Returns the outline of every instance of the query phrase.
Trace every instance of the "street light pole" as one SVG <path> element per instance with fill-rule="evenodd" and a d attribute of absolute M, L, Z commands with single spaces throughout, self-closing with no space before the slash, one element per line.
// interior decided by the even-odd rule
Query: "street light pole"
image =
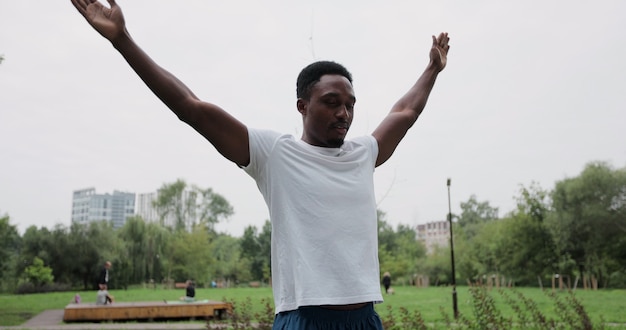
<path fill-rule="evenodd" d="M 451 179 L 449 178 L 447 179 L 448 199 L 448 207 L 449 205 L 448 219 L 450 235 L 450 240 L 451 262 L 451 274 L 452 294 L 453 304 L 454 318 L 457 319 L 458 317 L 458 311 L 457 296 L 456 287 L 455 272 L 454 251 L 453 236 L 452 219 L 451 206 L 450 195 L 450 191 Z"/>

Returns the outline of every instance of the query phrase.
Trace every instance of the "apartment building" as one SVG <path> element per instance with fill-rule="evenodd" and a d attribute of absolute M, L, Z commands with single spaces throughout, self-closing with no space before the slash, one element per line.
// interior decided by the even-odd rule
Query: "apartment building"
<path fill-rule="evenodd" d="M 71 223 L 88 223 L 94 221 L 109 221 L 115 229 L 121 227 L 125 224 L 127 217 L 135 216 L 135 194 L 126 192 L 114 191 L 113 194 L 97 194 L 95 188 L 85 188 L 87 189 L 75 190 L 73 193 Z"/>
<path fill-rule="evenodd" d="M 448 221 L 442 220 L 444 221 L 439 221 L 429 222 L 425 224 L 421 224 L 417 226 L 417 239 L 423 242 L 427 249 L 427 253 L 430 254 L 434 252 L 435 247 L 445 247 L 449 246 L 450 238 L 450 229 Z"/>

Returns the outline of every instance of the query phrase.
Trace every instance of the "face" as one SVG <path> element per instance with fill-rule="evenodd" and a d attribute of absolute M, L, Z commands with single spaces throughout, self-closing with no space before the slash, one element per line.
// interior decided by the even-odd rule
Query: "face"
<path fill-rule="evenodd" d="M 354 105 L 356 101 L 352 86 L 348 79 L 340 75 L 325 75 L 321 77 L 320 81 L 313 86 L 309 100 L 299 99 L 297 102 L 298 110 L 303 116 L 303 130 L 302 140 L 310 144 L 315 146 L 336 148 L 342 145 L 353 119 L 354 109 Z"/>

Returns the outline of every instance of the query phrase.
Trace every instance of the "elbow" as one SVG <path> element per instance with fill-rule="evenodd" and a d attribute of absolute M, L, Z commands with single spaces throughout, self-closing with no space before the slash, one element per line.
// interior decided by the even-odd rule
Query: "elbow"
<path fill-rule="evenodd" d="M 172 112 L 176 115 L 179 120 L 186 123 L 191 125 L 198 120 L 200 109 L 199 103 L 192 99 L 185 99 L 185 100 L 171 104 L 168 104 L 168 106 Z"/>

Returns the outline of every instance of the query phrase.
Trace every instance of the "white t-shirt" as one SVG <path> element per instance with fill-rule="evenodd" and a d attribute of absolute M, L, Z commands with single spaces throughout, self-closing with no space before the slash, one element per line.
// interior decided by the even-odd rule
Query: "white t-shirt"
<path fill-rule="evenodd" d="M 332 305 L 382 301 L 379 278 L 377 215 L 373 181 L 373 174 L 378 151 L 377 141 L 371 136 L 364 136 L 345 141 L 341 148 L 323 148 L 310 145 L 292 136 L 265 130 L 249 129 L 250 151 L 250 164 L 243 169 L 255 179 L 268 207 L 272 226 L 271 260 L 273 293 L 277 313 L 296 309 L 300 306 L 332 304 Z"/>

